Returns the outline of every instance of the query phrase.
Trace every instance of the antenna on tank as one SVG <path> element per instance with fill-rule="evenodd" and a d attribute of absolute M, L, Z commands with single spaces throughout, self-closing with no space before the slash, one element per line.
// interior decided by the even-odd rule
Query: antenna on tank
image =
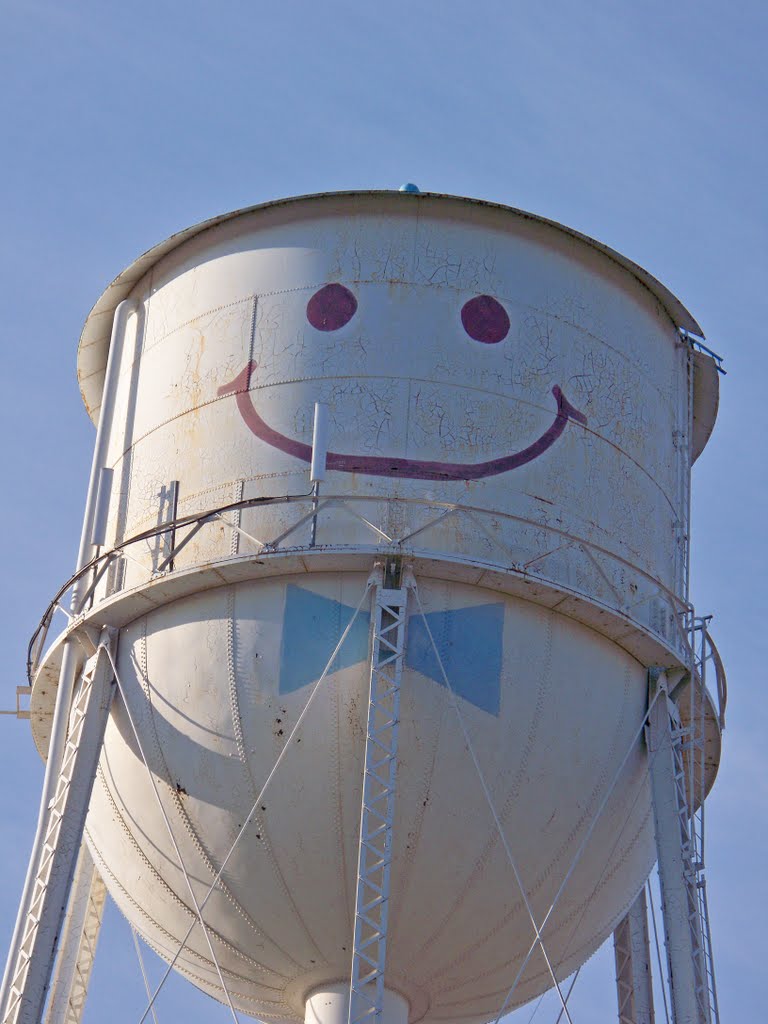
<path fill-rule="evenodd" d="M 316 543 L 318 498 L 320 489 L 320 483 L 325 479 L 327 455 L 329 428 L 328 405 L 316 401 L 314 408 L 314 416 L 312 450 L 310 469 L 310 480 L 312 484 L 313 512 L 310 543 L 313 548 Z"/>

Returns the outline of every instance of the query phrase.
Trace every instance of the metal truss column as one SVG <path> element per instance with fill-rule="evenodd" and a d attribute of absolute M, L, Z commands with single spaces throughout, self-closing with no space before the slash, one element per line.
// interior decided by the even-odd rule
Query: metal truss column
<path fill-rule="evenodd" d="M 42 848 L 33 850 L 32 855 L 37 865 L 29 906 L 17 941 L 9 951 L 9 984 L 6 997 L 0 1009 L 2 1024 L 40 1024 L 58 940 L 61 933 L 77 859 L 80 851 L 84 826 L 97 765 L 114 690 L 114 678 L 106 648 L 112 639 L 105 631 L 95 652 L 86 664 L 73 699 L 69 722 L 69 729 L 54 796 L 47 808 Z"/>
<path fill-rule="evenodd" d="M 393 819 L 395 801 L 401 676 L 404 658 L 408 585 L 403 586 L 398 565 L 392 565 L 385 577 L 383 568 L 376 567 L 372 623 L 370 688 L 365 755 L 353 948 L 348 1023 L 355 1024 L 372 1019 L 381 1021 L 385 995 L 384 985 Z"/>
<path fill-rule="evenodd" d="M 49 1002 L 45 1017 L 45 1024 L 80 1024 L 84 1007 L 106 900 L 106 887 L 94 864 L 87 846 L 83 842 L 72 884 L 67 914 L 59 946 Z"/>
<path fill-rule="evenodd" d="M 712 1024 L 699 904 L 698 883 L 686 789 L 686 772 L 683 754 L 683 741 L 688 732 L 681 729 L 678 708 L 668 695 L 666 676 L 663 672 L 651 673 L 651 706 L 646 733 L 648 747 L 660 886 L 673 1024 Z"/>
<path fill-rule="evenodd" d="M 619 1024 L 654 1024 L 654 1013 L 649 936 L 645 892 L 644 888 L 614 932 L 614 944 Z"/>

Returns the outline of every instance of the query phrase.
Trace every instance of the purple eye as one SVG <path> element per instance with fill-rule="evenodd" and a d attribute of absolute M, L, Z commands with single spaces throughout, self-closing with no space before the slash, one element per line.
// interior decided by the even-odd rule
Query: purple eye
<path fill-rule="evenodd" d="M 318 330 L 326 332 L 335 331 L 346 325 L 354 315 L 357 309 L 357 301 L 353 293 L 339 283 L 332 283 L 326 285 L 317 291 L 310 299 L 307 305 L 306 313 L 309 323 Z"/>
<path fill-rule="evenodd" d="M 461 319 L 465 330 L 472 339 L 485 344 L 494 344 L 502 341 L 506 336 L 510 327 L 509 317 L 503 306 L 495 299 L 488 295 L 479 295 L 465 303 L 461 311 Z"/>

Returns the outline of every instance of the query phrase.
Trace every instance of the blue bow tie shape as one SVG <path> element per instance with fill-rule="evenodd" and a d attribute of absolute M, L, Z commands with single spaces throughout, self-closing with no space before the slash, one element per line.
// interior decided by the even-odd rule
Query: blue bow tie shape
<path fill-rule="evenodd" d="M 493 603 L 451 610 L 411 615 L 408 624 L 405 664 L 409 668 L 444 686 L 445 680 L 425 624 L 425 619 L 439 652 L 445 674 L 455 694 L 482 710 L 495 716 L 499 715 L 502 662 L 504 603 Z M 334 646 L 352 617 L 355 609 L 292 584 L 287 585 L 280 659 L 279 693 L 289 693 L 315 682 L 321 675 Z M 330 670 L 337 671 L 369 659 L 370 612 L 360 611 Z"/>

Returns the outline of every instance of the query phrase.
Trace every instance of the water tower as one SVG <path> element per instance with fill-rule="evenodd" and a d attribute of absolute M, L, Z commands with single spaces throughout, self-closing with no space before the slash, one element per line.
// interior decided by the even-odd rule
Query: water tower
<path fill-rule="evenodd" d="M 701 851 L 701 807 L 718 768 L 726 684 L 716 651 L 688 596 L 690 471 L 713 429 L 719 369 L 691 315 L 660 283 L 621 255 L 563 226 L 507 207 L 410 190 L 308 196 L 237 211 L 179 233 L 142 256 L 113 282 L 90 313 L 81 338 L 77 371 L 97 438 L 77 572 L 55 597 L 30 647 L 31 721 L 35 743 L 48 764 L 38 832 L 3 985 L 3 1023 L 79 1020 L 105 888 L 150 946 L 200 988 L 239 1011 L 268 1022 L 480 1024 L 557 986 L 614 933 L 621 1021 L 653 1018 L 643 886 L 658 860 L 672 1006 L 677 1024 L 717 1020 Z M 66 627 L 52 640 L 51 621 L 58 608 L 69 607 Z"/>

